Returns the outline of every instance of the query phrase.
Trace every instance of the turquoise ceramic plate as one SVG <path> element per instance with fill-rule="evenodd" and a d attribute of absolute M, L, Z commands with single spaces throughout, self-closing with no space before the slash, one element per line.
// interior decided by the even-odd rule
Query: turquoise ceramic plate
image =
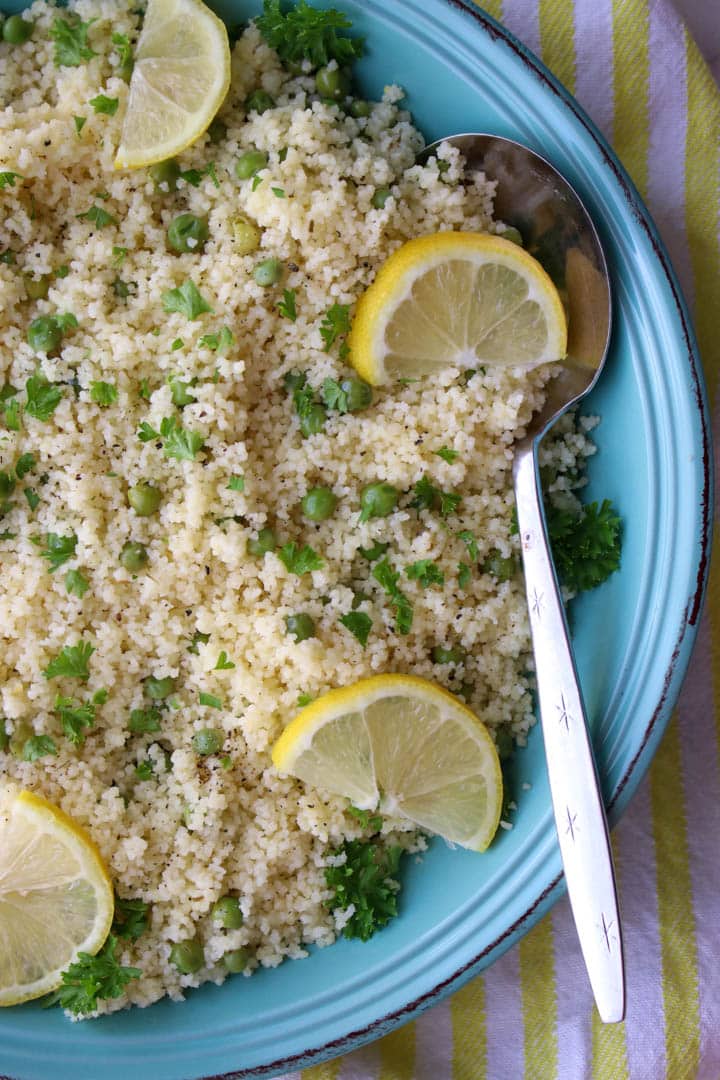
<path fill-rule="evenodd" d="M 611 497 L 625 520 L 622 569 L 606 584 L 573 606 L 574 641 L 610 816 L 616 821 L 648 766 L 678 692 L 695 635 L 705 578 L 711 501 L 707 415 L 698 356 L 676 280 L 647 213 L 619 163 L 573 100 L 512 37 L 471 5 L 454 0 L 336 0 L 367 40 L 368 52 L 358 71 L 366 96 L 376 96 L 389 81 L 406 87 L 408 106 L 428 140 L 461 131 L 493 131 L 525 142 L 551 160 L 574 183 L 593 215 L 608 253 L 615 298 L 615 327 L 607 371 L 587 407 L 602 418 L 591 473 L 590 497 Z M 502 834 L 482 858 L 435 842 L 421 864 L 408 867 L 400 918 L 366 944 L 343 941 L 304 960 L 191 993 L 184 1004 L 166 1002 L 79 1025 L 34 1005 L 4 1011 L 0 1018 L 0 1073 L 29 1080 L 103 1078 L 110 1080 L 178 1080 L 226 1073 L 270 1075 L 335 1055 L 381 1035 L 460 986 L 518 940 L 561 894 L 560 866 L 546 780 L 540 731 L 534 731 L 527 750 L 517 756 L 512 781 L 519 794 L 514 830 Z M 233 24 L 255 13 L 259 7 L 244 0 L 221 0 L 218 10 Z"/>

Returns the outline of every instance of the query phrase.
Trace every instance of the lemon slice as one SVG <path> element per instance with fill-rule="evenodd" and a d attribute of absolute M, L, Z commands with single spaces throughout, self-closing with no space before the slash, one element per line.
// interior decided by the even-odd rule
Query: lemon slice
<path fill-rule="evenodd" d="M 115 168 L 139 168 L 174 156 L 190 145 L 205 131 L 221 105 L 230 85 L 230 52 L 227 31 L 221 20 L 200 0 L 149 0 L 141 34 L 137 46 L 120 143 L 115 161 Z"/>
<path fill-rule="evenodd" d="M 330 691 L 302 710 L 285 729 L 272 750 L 274 766 L 318 788 L 348 797 L 357 807 L 409 819 L 422 828 L 470 849 L 481 851 L 488 847 L 498 827 L 502 800 L 502 777 L 497 753 L 487 729 L 462 702 L 433 683 L 413 676 L 381 675 L 359 681 L 350 687 Z"/>
<path fill-rule="evenodd" d="M 534 366 L 564 358 L 567 349 L 567 325 L 563 306 L 555 286 L 540 264 L 519 246 L 496 235 L 463 232 L 444 232 L 413 239 L 394 252 L 381 267 L 374 281 L 359 300 L 349 338 L 352 362 L 359 374 L 374 386 L 393 379 L 422 377 L 449 366 L 472 368 L 480 366 Z"/>
<path fill-rule="evenodd" d="M 93 954 L 99 950 L 109 933 L 114 913 L 113 889 L 105 866 L 94 844 L 84 831 L 57 807 L 31 793 L 8 784 L 0 786 L 0 1006 L 9 1006 L 43 995 L 60 985 L 62 973 L 81 951 Z"/>

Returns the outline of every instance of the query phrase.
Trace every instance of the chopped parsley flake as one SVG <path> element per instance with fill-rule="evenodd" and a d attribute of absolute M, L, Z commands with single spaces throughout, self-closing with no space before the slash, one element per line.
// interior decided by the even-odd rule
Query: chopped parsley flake
<path fill-rule="evenodd" d="M 61 677 L 78 678 L 86 682 L 89 677 L 88 662 L 95 649 L 93 645 L 81 639 L 75 646 L 64 646 L 59 655 L 52 660 L 42 674 L 47 679 Z"/>
<path fill-rule="evenodd" d="M 199 696 L 199 701 L 200 705 L 218 709 L 223 709 L 222 701 L 214 695 L 200 691 Z"/>
<path fill-rule="evenodd" d="M 279 549 L 277 554 L 289 572 L 299 576 L 320 569 L 325 565 L 323 559 L 307 544 L 300 548 L 293 542 L 289 542 Z"/>
<path fill-rule="evenodd" d="M 169 313 L 177 312 L 184 315 L 190 320 L 194 320 L 204 313 L 212 313 L 212 309 L 199 292 L 193 281 L 188 279 L 180 287 L 166 291 L 162 295 L 163 309 Z"/>
<path fill-rule="evenodd" d="M 340 617 L 339 622 L 354 635 L 364 649 L 367 644 L 369 634 L 372 627 L 372 620 L 370 616 L 363 612 L 357 611 L 351 611 Z"/>
<path fill-rule="evenodd" d="M 26 414 L 40 421 L 48 421 L 57 407 L 63 395 L 62 389 L 59 385 L 50 383 L 42 374 L 38 373 L 30 377 L 26 383 L 27 402 L 25 408 Z M 8 405 L 5 409 L 6 423 L 8 420 Z"/>
<path fill-rule="evenodd" d="M 26 453 L 19 457 L 15 467 L 15 471 L 16 475 L 19 480 L 23 479 L 37 464 L 36 460 L 31 453 Z"/>
<path fill-rule="evenodd" d="M 7 187 L 14 187 L 16 179 L 24 179 L 20 174 L 9 171 L 0 171 L 0 190 L 1 190 Z"/>
<path fill-rule="evenodd" d="M 93 108 L 96 114 L 115 115 L 119 104 L 119 99 L 108 97 L 102 94 L 99 94 L 88 102 Z"/>
<path fill-rule="evenodd" d="M 27 739 L 23 746 L 22 755 L 22 759 L 28 762 L 32 762 L 49 755 L 56 756 L 58 752 L 54 740 L 48 736 L 44 735 L 34 735 Z"/>
<path fill-rule="evenodd" d="M 466 563 L 460 562 L 458 565 L 458 584 L 461 589 L 466 589 L 470 582 L 471 581 L 472 573 L 471 567 Z"/>
<path fill-rule="evenodd" d="M 290 321 L 295 322 L 297 318 L 296 301 L 296 291 L 292 289 L 285 289 L 283 293 L 283 298 L 278 306 L 278 310 L 281 316 L 289 319 Z"/>
<path fill-rule="evenodd" d="M 329 351 L 336 339 L 348 333 L 350 328 L 349 311 L 349 305 L 334 303 L 326 313 L 321 323 L 320 332 L 324 342 L 324 351 Z"/>
<path fill-rule="evenodd" d="M 97 204 L 94 204 L 86 211 L 75 216 L 79 219 L 88 221 L 95 224 L 99 230 L 110 225 L 117 225 L 118 221 L 115 217 Z"/>
<path fill-rule="evenodd" d="M 415 484 L 414 489 L 415 496 L 411 503 L 411 507 L 420 511 L 424 509 L 438 509 L 442 518 L 446 518 L 456 510 L 462 501 L 462 497 L 459 493 L 441 491 L 425 476 Z"/>
<path fill-rule="evenodd" d="M 242 493 L 245 489 L 245 478 L 241 475 L 236 476 L 231 476 L 226 489 Z"/>
<path fill-rule="evenodd" d="M 234 343 L 235 339 L 231 330 L 226 325 L 217 333 L 207 334 L 200 338 L 199 343 L 200 347 L 205 347 L 217 352 L 220 355 L 224 354 L 230 346 Z"/>
<path fill-rule="evenodd" d="M 29 487 L 24 487 L 23 492 L 28 503 L 30 510 L 34 511 L 37 507 L 40 501 L 40 498 L 33 489 Z"/>
<path fill-rule="evenodd" d="M 90 385 L 90 397 L 92 401 L 102 407 L 108 407 L 116 402 L 118 397 L 118 392 L 116 388 L 113 384 L 102 381 L 93 381 Z"/>
<path fill-rule="evenodd" d="M 458 536 L 466 546 L 470 557 L 473 562 L 477 562 L 479 557 L 479 550 L 477 540 L 472 532 L 468 530 L 462 530 L 457 533 Z"/>
<path fill-rule="evenodd" d="M 53 572 L 74 556 L 77 543 L 77 537 L 74 533 L 66 537 L 52 532 L 46 535 L 44 548 L 41 552 L 41 556 L 49 562 L 49 572 Z M 43 546 L 43 541 L 39 536 L 32 540 L 39 547 Z"/>
<path fill-rule="evenodd" d="M 145 709 L 132 709 L 128 723 L 128 729 L 133 733 L 152 733 L 160 730 L 161 713 L 157 707 L 152 707 Z"/>
<path fill-rule="evenodd" d="M 116 892 L 115 899 L 115 912 L 112 927 L 112 933 L 121 938 L 136 940 L 148 929 L 148 918 L 150 907 L 148 903 L 138 898 L 122 898 Z"/>
<path fill-rule="evenodd" d="M 398 587 L 399 573 L 393 571 L 388 560 L 385 558 L 374 567 L 372 574 L 384 590 L 395 610 L 396 616 L 396 626 L 397 632 L 403 635 L 409 633 L 413 620 L 413 608 L 411 603 Z"/>
<path fill-rule="evenodd" d="M 86 22 L 56 18 L 49 32 L 54 41 L 54 61 L 56 66 L 78 66 L 83 62 L 90 60 L 96 54 L 94 50 L 90 48 L 87 41 L 89 28 L 94 20 Z"/>
<path fill-rule="evenodd" d="M 181 426 L 177 417 L 165 417 L 161 422 L 160 434 L 164 441 L 163 446 L 165 456 L 179 460 L 194 460 L 197 453 L 204 447 L 205 443 L 204 437 L 197 432 L 186 429 Z"/>
<path fill-rule="evenodd" d="M 424 559 L 417 561 L 406 568 L 405 572 L 407 577 L 413 580 L 417 580 L 424 587 L 428 587 L 433 584 L 444 585 L 444 574 L 432 559 Z"/>
<path fill-rule="evenodd" d="M 214 670 L 227 670 L 234 669 L 236 666 L 234 662 L 228 658 L 227 654 L 223 649 L 220 653 L 216 664 Z"/>
<path fill-rule="evenodd" d="M 375 541 L 371 548 L 358 547 L 358 551 L 361 556 L 369 562 L 376 561 L 386 553 L 390 546 L 388 542 Z"/>
<path fill-rule="evenodd" d="M 70 698 L 57 696 L 54 708 L 61 722 L 64 735 L 74 745 L 79 746 L 83 744 L 85 739 L 85 729 L 91 727 L 95 720 L 96 705 L 92 702 L 77 704 Z"/>
<path fill-rule="evenodd" d="M 439 450 L 435 451 L 436 456 L 438 456 L 451 465 L 458 457 L 460 452 L 451 449 L 443 445 Z"/>
<path fill-rule="evenodd" d="M 75 595 L 81 599 L 89 587 L 89 582 L 79 570 L 71 569 L 65 575 L 64 579 L 67 592 Z"/>

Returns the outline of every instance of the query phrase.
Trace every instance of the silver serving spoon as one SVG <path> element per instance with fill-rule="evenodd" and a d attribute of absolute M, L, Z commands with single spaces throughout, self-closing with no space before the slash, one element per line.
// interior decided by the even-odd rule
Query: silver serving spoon
<path fill-rule="evenodd" d="M 611 321 L 611 296 L 604 254 L 591 219 L 576 192 L 548 162 L 523 145 L 495 135 L 463 134 L 434 142 L 424 149 L 419 160 L 426 161 L 443 141 L 460 149 L 470 170 L 481 170 L 496 183 L 495 216 L 520 231 L 525 246 L 544 266 L 566 300 L 568 315 L 568 354 L 557 377 L 549 382 L 546 404 L 533 418 L 525 437 L 515 445 L 513 472 L 540 711 L 554 813 L 569 897 L 584 958 L 601 1020 L 608 1022 L 622 1021 L 626 1009 L 622 937 L 607 824 L 562 602 L 551 557 L 542 506 L 537 457 L 539 443 L 551 424 L 592 389 L 600 374 L 608 351 Z"/>

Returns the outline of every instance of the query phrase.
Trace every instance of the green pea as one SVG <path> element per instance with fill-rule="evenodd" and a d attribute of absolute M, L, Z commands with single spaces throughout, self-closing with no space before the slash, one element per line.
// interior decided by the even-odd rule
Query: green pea
<path fill-rule="evenodd" d="M 337 504 L 337 498 L 330 488 L 324 487 L 318 487 L 309 490 L 301 501 L 302 512 L 309 519 L 315 521 L 323 521 L 330 517 L 334 511 Z"/>
<path fill-rule="evenodd" d="M 361 99 L 354 99 L 349 107 L 349 111 L 352 116 L 356 118 L 361 118 L 369 116 L 371 111 L 371 106 L 369 102 Z"/>
<path fill-rule="evenodd" d="M 234 220 L 232 225 L 235 248 L 239 255 L 247 255 L 253 253 L 259 248 L 262 233 L 260 229 L 255 223 L 244 217 L 239 217 Z"/>
<path fill-rule="evenodd" d="M 128 541 L 123 547 L 120 554 L 120 560 L 123 567 L 130 572 L 137 572 L 148 563 L 148 554 L 144 545 L 138 542 Z"/>
<path fill-rule="evenodd" d="M 160 504 L 161 496 L 159 489 L 145 482 L 140 483 L 128 489 L 127 497 L 129 504 L 139 516 L 151 516 L 156 512 Z"/>
<path fill-rule="evenodd" d="M 323 67 L 316 72 L 315 80 L 317 92 L 323 97 L 329 98 L 336 102 L 347 96 L 350 88 L 350 77 L 348 73 L 336 67 Z"/>
<path fill-rule="evenodd" d="M 238 179 L 249 179 L 268 164 L 268 156 L 265 152 L 255 149 L 243 153 L 238 159 L 235 165 L 235 172 Z"/>
<path fill-rule="evenodd" d="M 261 557 L 267 553 L 275 550 L 277 545 L 277 541 L 275 533 L 273 529 L 269 527 L 265 527 L 260 529 L 256 538 L 248 541 L 246 550 L 249 555 Z"/>
<path fill-rule="evenodd" d="M 184 213 L 174 218 L 167 230 L 167 238 L 168 246 L 176 253 L 201 252 L 209 236 L 207 217 L 199 217 L 190 213 Z"/>
<path fill-rule="evenodd" d="M 386 517 L 393 511 L 397 503 L 399 496 L 398 490 L 391 484 L 378 482 L 366 486 L 361 493 L 360 502 L 363 521 L 371 518 Z"/>
<path fill-rule="evenodd" d="M 191 938 L 176 943 L 172 946 L 169 959 L 181 974 L 193 974 L 200 970 L 204 963 L 204 952 L 201 942 L 196 938 Z"/>
<path fill-rule="evenodd" d="M 363 410 L 371 405 L 373 398 L 373 394 L 371 386 L 363 380 L 356 377 L 349 377 L 342 380 L 340 384 L 341 390 L 346 394 L 347 404 L 347 408 L 349 412 L 354 412 Z"/>
<path fill-rule="evenodd" d="M 176 680 L 172 677 L 167 677 L 159 678 L 152 676 L 148 676 L 143 683 L 145 692 L 150 699 L 155 700 L 163 700 L 168 698 L 176 690 Z"/>
<path fill-rule="evenodd" d="M 371 200 L 372 206 L 377 209 L 383 209 L 388 199 L 393 195 L 389 188 L 379 188 L 374 193 Z"/>
<path fill-rule="evenodd" d="M 514 748 L 514 740 L 510 731 L 507 728 L 503 727 L 498 729 L 494 732 L 496 749 L 499 757 L 501 761 L 507 760 L 512 755 Z"/>
<path fill-rule="evenodd" d="M 519 246 L 523 247 L 523 239 L 519 230 L 512 226 L 508 226 L 505 231 L 499 234 L 503 238 Z"/>
<path fill-rule="evenodd" d="M 224 739 L 223 733 L 217 729 L 203 728 L 195 733 L 192 738 L 192 745 L 195 752 L 201 756 L 208 756 L 216 753 L 221 749 Z"/>
<path fill-rule="evenodd" d="M 232 930 L 240 928 L 243 924 L 243 916 L 238 898 L 227 895 L 218 900 L 213 907 L 211 915 L 214 921 L 218 923 L 225 929 Z"/>
<path fill-rule="evenodd" d="M 323 431 L 327 417 L 326 409 L 320 403 L 313 403 L 300 418 L 300 430 L 305 438 Z"/>
<path fill-rule="evenodd" d="M 24 285 L 27 298 L 33 300 L 46 299 L 48 295 L 50 278 L 49 275 L 43 275 L 38 278 L 34 278 L 29 274 L 25 275 Z"/>
<path fill-rule="evenodd" d="M 245 108 L 247 112 L 255 111 L 259 114 L 263 114 L 266 111 L 274 107 L 275 103 L 273 98 L 265 90 L 259 89 L 252 92 L 245 101 Z"/>
<path fill-rule="evenodd" d="M 2 34 L 3 38 L 8 44 L 15 45 L 20 45 L 26 42 L 29 38 L 34 27 L 34 22 L 25 20 L 19 15 L 12 15 L 7 18 L 2 28 Z"/>
<path fill-rule="evenodd" d="M 262 287 L 270 287 L 279 283 L 283 275 L 284 268 L 282 262 L 275 257 L 271 257 L 258 263 L 253 272 L 253 277 L 256 283 Z"/>
<path fill-rule="evenodd" d="M 227 128 L 225 124 L 222 120 L 215 118 L 210 124 L 207 130 L 207 132 L 209 139 L 212 144 L 216 144 L 222 141 L 227 136 Z"/>
<path fill-rule="evenodd" d="M 27 331 L 27 341 L 34 351 L 49 354 L 57 350 L 61 343 L 63 335 L 62 329 L 55 318 L 51 316 L 40 316 L 31 322 Z"/>
<path fill-rule="evenodd" d="M 514 555 L 506 557 L 502 556 L 499 550 L 493 549 L 489 554 L 481 566 L 482 571 L 491 575 L 499 582 L 504 582 L 512 579 L 515 575 L 517 571 L 517 561 Z"/>
<path fill-rule="evenodd" d="M 156 191 L 169 192 L 176 190 L 181 171 L 176 159 L 172 158 L 156 163 L 149 168 L 149 176 L 153 180 Z"/>
<path fill-rule="evenodd" d="M 312 617 L 305 613 L 300 613 L 291 615 L 285 617 L 285 621 L 287 632 L 295 637 L 296 643 L 315 637 L 315 623 Z"/>
<path fill-rule="evenodd" d="M 434 663 L 442 665 L 445 664 L 461 664 L 467 656 L 465 650 L 458 646 L 447 648 L 440 646 L 436 646 L 432 649 L 431 658 Z"/>
<path fill-rule="evenodd" d="M 225 953 L 223 957 L 223 963 L 227 971 L 232 974 L 241 973 L 248 965 L 250 958 L 249 950 L 245 948 L 239 948 Z"/>
<path fill-rule="evenodd" d="M 27 742 L 34 734 L 34 730 L 30 724 L 25 720 L 15 721 L 14 729 L 12 734 L 9 739 L 9 748 L 12 755 L 16 758 L 22 759 L 24 748 Z"/>

